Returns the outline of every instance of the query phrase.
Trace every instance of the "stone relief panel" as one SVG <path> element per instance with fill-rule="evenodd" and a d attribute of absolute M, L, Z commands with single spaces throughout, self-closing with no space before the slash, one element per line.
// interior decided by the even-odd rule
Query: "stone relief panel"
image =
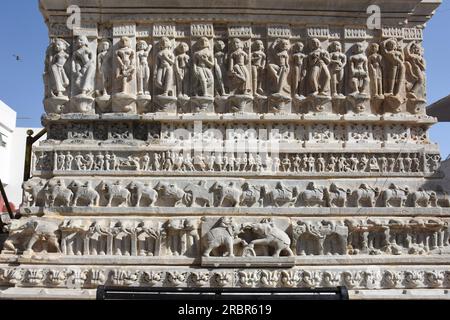
<path fill-rule="evenodd" d="M 336 286 L 347 286 L 350 290 L 379 289 L 444 289 L 449 287 L 449 273 L 443 268 L 411 268 L 407 269 L 390 267 L 367 268 L 360 270 L 350 266 L 345 270 L 330 267 L 320 269 L 311 267 L 269 271 L 262 269 L 218 269 L 213 271 L 206 269 L 195 270 L 180 268 L 170 272 L 162 268 L 148 267 L 135 268 L 129 267 L 100 269 L 93 267 L 78 267 L 64 268 L 60 267 L 44 268 L 30 266 L 14 267 L 4 265 L 0 270 L 0 280 L 3 285 L 15 285 L 32 288 L 37 287 L 68 288 L 76 285 L 82 288 L 94 288 L 100 285 L 142 286 L 195 287 L 265 287 L 290 288 L 296 287 L 313 288 Z"/>
<path fill-rule="evenodd" d="M 209 151 L 199 152 L 182 149 L 176 149 L 164 151 L 93 151 L 71 149 L 71 151 L 41 151 L 35 150 L 33 154 L 33 170 L 35 174 L 56 173 L 98 174 L 132 172 L 144 175 L 161 173 L 188 174 L 200 173 L 205 176 L 214 173 L 249 175 L 260 174 L 296 175 L 301 176 L 315 175 L 320 176 L 334 175 L 339 176 L 370 176 L 375 175 L 422 176 L 427 174 L 439 172 L 440 156 L 436 154 L 406 153 L 395 154 L 391 153 L 316 153 L 300 153 L 236 152 Z"/>
<path fill-rule="evenodd" d="M 46 54 L 45 81 L 46 113 L 143 113 L 248 113 L 367 114 L 405 114 L 425 116 L 425 64 L 420 36 L 414 36 L 420 29 L 407 28 L 400 33 L 387 31 L 379 38 L 368 36 L 365 29 L 347 28 L 342 32 L 336 28 L 308 27 L 303 30 L 288 25 L 278 26 L 226 25 L 207 23 L 194 23 L 189 25 L 173 24 L 138 25 L 116 24 L 109 30 L 100 24 L 94 34 L 99 34 L 98 42 L 88 38 L 94 33 L 77 33 L 72 46 L 63 38 L 53 38 Z M 72 61 L 72 73 L 68 68 Z"/>
<path fill-rule="evenodd" d="M 59 177 L 47 180 L 35 178 L 23 184 L 24 196 L 23 208 L 44 207 L 186 207 L 317 207 L 395 207 L 432 208 L 449 206 L 448 195 L 441 187 L 437 186 L 425 188 L 421 187 L 412 187 L 398 183 L 393 183 L 374 186 L 370 186 L 366 183 L 358 184 L 358 182 L 347 183 L 327 183 L 322 185 L 307 180 L 295 182 L 287 181 L 273 181 L 261 182 L 224 180 L 198 179 L 187 181 L 181 180 L 170 180 L 158 179 L 148 180 L 110 179 L 106 178 L 94 181 L 81 178 L 75 180 Z M 97 163 L 103 164 L 104 159 L 99 159 Z"/>
<path fill-rule="evenodd" d="M 44 255 L 55 254 L 68 257 L 107 256 L 194 258 L 202 256 L 205 260 L 232 257 L 243 258 L 247 261 L 261 257 L 280 258 L 333 255 L 337 256 L 384 255 L 438 255 L 450 253 L 450 231 L 448 219 L 436 218 L 388 218 L 384 217 L 370 218 L 283 218 L 229 217 L 225 216 L 220 218 L 207 217 L 201 218 L 128 218 L 124 219 L 104 218 L 83 218 L 77 217 L 60 220 L 28 218 L 22 221 L 15 221 L 8 226 L 10 234 L 4 245 L 2 254 Z"/>
<path fill-rule="evenodd" d="M 46 124 L 48 131 L 48 139 L 53 144 L 60 142 L 75 144 L 106 141 L 111 143 L 113 139 L 115 144 L 143 143 L 162 144 L 175 144 L 187 146 L 195 142 L 203 142 L 211 146 L 220 146 L 231 143 L 240 143 L 244 146 L 255 142 L 288 143 L 298 143 L 300 147 L 321 147 L 325 144 L 334 143 L 336 147 L 344 145 L 357 148 L 370 145 L 382 148 L 404 144 L 429 146 L 433 145 L 429 138 L 428 131 L 429 125 L 393 123 L 378 124 L 367 122 L 354 122 L 350 121 L 340 124 L 320 121 L 314 122 L 287 122 L 283 121 L 255 122 L 242 122 L 228 121 L 224 123 L 212 121 L 207 121 L 200 124 L 193 121 L 174 122 L 160 121 L 148 121 L 118 120 L 104 121 L 100 120 L 93 122 L 74 120 L 68 126 L 66 121 L 52 121 Z"/>

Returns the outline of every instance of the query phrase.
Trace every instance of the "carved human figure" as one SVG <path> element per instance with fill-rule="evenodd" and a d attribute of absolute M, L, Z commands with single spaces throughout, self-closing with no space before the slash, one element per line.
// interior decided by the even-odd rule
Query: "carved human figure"
<path fill-rule="evenodd" d="M 68 151 L 66 157 L 66 166 L 65 164 L 66 168 L 65 169 L 69 171 L 72 170 L 72 166 L 74 158 L 72 154 Z"/>
<path fill-rule="evenodd" d="M 386 95 L 393 95 L 395 96 L 399 94 L 401 89 L 402 84 L 404 84 L 405 74 L 404 58 L 402 53 L 399 49 L 399 45 L 395 39 L 387 39 L 383 44 L 383 57 L 385 69 L 384 70 L 384 78 L 385 82 L 384 87 L 384 91 Z"/>
<path fill-rule="evenodd" d="M 281 166 L 282 164 L 283 172 L 289 172 L 291 168 L 291 161 L 288 155 L 289 154 L 286 154 L 282 161 Z"/>
<path fill-rule="evenodd" d="M 415 42 L 411 42 L 405 49 L 405 57 L 406 73 L 411 80 L 412 85 L 408 89 L 407 97 L 414 99 L 424 99 L 425 95 L 425 70 L 426 66 L 425 61 L 423 57 L 421 47 Z"/>
<path fill-rule="evenodd" d="M 387 172 L 388 170 L 388 160 L 386 156 L 384 155 L 382 155 L 381 159 L 380 157 L 381 164 L 380 169 L 381 167 L 381 172 Z"/>
<path fill-rule="evenodd" d="M 341 43 L 337 41 L 333 41 L 329 46 L 330 60 L 328 67 L 330 73 L 331 81 L 331 95 L 334 97 L 343 97 L 344 89 L 344 73 L 345 67 L 347 63 L 347 59 L 346 55 L 342 53 L 342 47 Z"/>
<path fill-rule="evenodd" d="M 266 55 L 264 51 L 264 43 L 260 40 L 256 40 L 253 45 L 253 50 L 251 55 L 252 73 L 252 82 L 253 94 L 256 96 L 263 96 L 264 94 L 263 84 L 264 80 L 264 75 L 266 67 Z"/>
<path fill-rule="evenodd" d="M 134 74 L 136 70 L 135 65 L 135 51 L 131 47 L 130 39 L 127 37 L 122 37 L 119 43 L 119 48 L 116 52 L 115 55 L 117 62 L 117 66 L 115 74 L 117 80 L 119 81 L 118 90 L 119 93 L 129 93 L 130 89 L 129 86 L 133 78 Z"/>
<path fill-rule="evenodd" d="M 89 228 L 85 235 L 89 242 L 89 248 L 87 248 L 90 255 L 103 255 L 107 254 L 109 249 L 110 245 L 108 247 L 108 238 L 112 236 L 108 229 L 102 226 L 95 221 Z"/>
<path fill-rule="evenodd" d="M 94 156 L 90 151 L 85 157 L 86 169 L 89 171 L 93 170 L 95 164 L 95 160 Z"/>
<path fill-rule="evenodd" d="M 329 158 L 328 164 L 327 166 L 327 170 L 330 172 L 336 172 L 337 159 L 336 158 L 334 155 L 331 155 Z"/>
<path fill-rule="evenodd" d="M 215 93 L 220 96 L 226 95 L 224 74 L 226 74 L 226 66 L 228 58 L 227 54 L 225 52 L 225 43 L 221 40 L 216 40 L 214 47 L 215 51 L 214 56 L 214 69 L 215 89 Z"/>
<path fill-rule="evenodd" d="M 72 70 L 75 76 L 75 80 L 74 82 L 77 89 L 76 94 L 89 95 L 94 91 L 94 84 L 96 69 L 95 60 L 95 56 L 89 47 L 89 41 L 86 36 L 78 36 L 76 42 L 77 46 L 77 50 L 73 54 Z"/>
<path fill-rule="evenodd" d="M 292 50 L 293 52 L 292 56 L 294 68 L 294 72 L 293 91 L 297 99 L 303 99 L 305 95 L 305 82 L 306 70 L 304 67 L 304 61 L 307 55 L 303 53 L 304 48 L 304 44 L 302 42 L 298 42 L 293 45 Z"/>
<path fill-rule="evenodd" d="M 317 38 L 313 38 L 310 42 L 310 47 L 311 51 L 308 55 L 306 62 L 306 68 L 307 72 L 306 76 L 307 86 L 307 93 L 311 95 L 318 95 L 329 96 L 330 81 L 331 77 L 329 72 L 328 65 L 330 62 L 330 57 L 329 53 L 325 50 L 321 48 L 321 43 Z"/>
<path fill-rule="evenodd" d="M 137 44 L 137 53 L 136 51 L 137 59 L 137 89 L 138 95 L 150 95 L 149 85 L 150 75 L 150 70 L 148 61 L 150 52 L 153 47 L 143 40 L 139 40 Z"/>
<path fill-rule="evenodd" d="M 350 166 L 350 170 L 353 172 L 357 172 L 358 170 L 359 160 L 353 153 L 349 159 Z"/>
<path fill-rule="evenodd" d="M 302 160 L 298 154 L 296 154 L 294 158 L 294 172 L 298 172 L 297 173 L 301 171 Z"/>
<path fill-rule="evenodd" d="M 129 237 L 131 233 L 129 229 L 124 226 L 120 220 L 111 230 L 114 240 L 114 255 L 125 255 L 129 256 L 131 250 L 130 246 Z"/>
<path fill-rule="evenodd" d="M 62 153 L 57 154 L 57 165 L 56 170 L 65 170 L 65 154 L 61 152 Z"/>
<path fill-rule="evenodd" d="M 229 58 L 229 67 L 230 85 L 230 89 L 233 94 L 247 94 L 251 93 L 250 78 L 250 74 L 248 68 L 249 59 L 249 55 L 244 50 L 244 44 L 241 40 L 237 38 L 233 38 L 230 44 L 230 48 L 232 51 Z"/>
<path fill-rule="evenodd" d="M 380 170 L 380 165 L 379 167 L 378 159 L 373 155 L 370 159 L 369 164 L 369 168 L 371 172 L 379 172 Z"/>
<path fill-rule="evenodd" d="M 349 84 L 351 94 L 349 95 L 366 94 L 367 89 L 369 84 L 368 67 L 368 60 L 366 56 L 363 51 L 363 44 L 359 42 L 354 45 L 352 54 L 349 58 L 349 77 L 350 81 Z"/>
<path fill-rule="evenodd" d="M 156 58 L 155 84 L 157 88 L 161 91 L 160 96 L 176 96 L 173 88 L 174 84 L 174 71 L 175 57 L 172 51 L 172 41 L 166 37 L 162 37 L 159 43 L 159 51 Z"/>
<path fill-rule="evenodd" d="M 379 45 L 376 43 L 370 43 L 368 51 L 369 56 L 368 59 L 368 69 L 370 81 L 371 95 L 373 97 L 382 97 L 383 93 L 383 59 L 381 54 L 379 54 Z"/>
<path fill-rule="evenodd" d="M 148 171 L 150 168 L 150 157 L 148 153 L 147 153 L 143 156 L 142 161 L 142 171 Z"/>
<path fill-rule="evenodd" d="M 102 40 L 99 44 L 97 58 L 97 69 L 98 83 L 98 87 L 97 96 L 106 96 L 110 93 L 111 89 L 111 70 L 112 64 L 110 48 L 112 46 L 108 40 Z"/>
<path fill-rule="evenodd" d="M 67 50 L 70 46 L 68 42 L 62 39 L 53 39 L 46 52 L 45 72 L 44 77 L 46 85 L 47 90 L 46 97 L 63 97 L 66 92 L 66 88 L 69 86 L 70 82 L 64 67 L 69 57 Z"/>
<path fill-rule="evenodd" d="M 211 88 L 213 88 L 214 80 L 214 76 L 212 70 L 214 66 L 214 62 L 213 55 L 210 48 L 210 43 L 209 38 L 203 37 L 198 40 L 197 45 L 197 49 L 193 56 L 194 74 L 195 81 L 193 87 L 194 95 L 199 96 L 212 96 Z"/>
<path fill-rule="evenodd" d="M 178 46 L 176 50 L 175 69 L 176 80 L 177 88 L 177 96 L 183 98 L 188 98 L 189 94 L 189 79 L 190 57 L 188 53 L 189 47 L 187 43 L 181 42 Z"/>
<path fill-rule="evenodd" d="M 317 159 L 317 164 L 318 172 L 325 172 L 326 164 L 325 158 L 321 155 L 323 154 L 319 154 L 319 157 Z"/>
<path fill-rule="evenodd" d="M 86 166 L 84 160 L 84 156 L 80 153 L 82 152 L 78 152 L 75 158 L 76 169 L 80 171 L 82 170 L 86 170 Z"/>
<path fill-rule="evenodd" d="M 290 95 L 291 90 L 289 84 L 288 78 L 290 70 L 289 52 L 290 46 L 290 42 L 286 39 L 277 39 L 272 46 L 272 51 L 271 59 L 268 65 L 267 72 L 268 70 L 268 75 L 271 80 L 273 84 L 272 91 L 275 94 L 286 95 Z"/>

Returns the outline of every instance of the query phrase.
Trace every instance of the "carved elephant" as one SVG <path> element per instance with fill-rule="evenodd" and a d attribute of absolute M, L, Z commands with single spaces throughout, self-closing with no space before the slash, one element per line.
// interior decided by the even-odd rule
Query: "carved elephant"
<path fill-rule="evenodd" d="M 208 188 L 206 188 L 206 181 L 201 181 L 198 183 L 190 183 L 184 188 L 184 192 L 185 192 L 191 196 L 188 197 L 191 202 L 186 205 L 189 207 L 194 207 L 198 206 L 198 202 L 202 203 L 202 207 L 213 207 L 213 194 L 209 192 Z"/>
<path fill-rule="evenodd" d="M 118 199 L 119 201 L 118 206 L 120 207 L 121 206 L 128 207 L 130 204 L 131 195 L 130 191 L 120 184 L 120 182 L 113 183 L 111 182 L 102 182 L 101 185 L 101 190 L 105 191 L 105 196 L 107 200 L 107 207 L 111 207 L 114 199 Z"/>
<path fill-rule="evenodd" d="M 191 199 L 190 198 L 191 194 L 187 193 L 176 185 L 175 183 L 158 182 L 156 186 L 154 188 L 158 193 L 161 199 L 162 198 L 163 198 L 175 201 L 173 205 L 174 207 L 178 207 L 188 204 L 186 203 L 191 203 Z"/>
<path fill-rule="evenodd" d="M 129 184 L 128 189 L 132 191 L 130 192 L 135 192 L 136 199 L 135 206 L 139 207 L 142 199 L 147 199 L 149 202 L 149 206 L 152 207 L 154 206 L 158 199 L 158 192 L 150 186 L 146 184 L 139 182 L 133 182 Z"/>
<path fill-rule="evenodd" d="M 270 221 L 263 220 L 261 223 L 254 223 L 249 225 L 249 228 L 253 234 L 255 234 L 259 239 L 252 240 L 249 245 L 251 247 L 258 245 L 269 247 L 274 249 L 273 257 L 279 257 L 282 251 L 286 252 L 290 256 L 294 255 L 290 247 L 291 243 L 291 240 L 287 234 L 282 230 L 277 227 Z"/>
<path fill-rule="evenodd" d="M 245 244 L 245 241 L 239 238 L 238 235 L 240 233 L 241 229 L 235 224 L 231 218 L 222 217 L 210 231 L 205 235 L 206 247 L 207 247 L 202 256 L 208 257 L 214 249 L 224 246 L 227 250 L 224 256 L 234 257 L 234 245 L 241 243 Z"/>
<path fill-rule="evenodd" d="M 38 178 L 33 178 L 23 183 L 22 187 L 23 189 L 23 205 L 26 206 L 31 207 L 35 206 L 39 207 L 45 205 L 45 195 L 44 184 L 42 180 Z"/>
<path fill-rule="evenodd" d="M 227 185 L 223 183 L 216 182 L 211 188 L 212 191 L 216 193 L 219 200 L 218 201 L 218 207 L 222 207 L 223 206 L 225 201 L 228 200 L 230 203 L 232 207 L 239 207 L 240 205 L 240 200 L 243 192 L 242 189 L 238 189 L 233 182 Z"/>
<path fill-rule="evenodd" d="M 63 180 L 50 180 L 48 183 L 48 198 L 47 196 L 48 206 L 53 207 L 57 202 L 62 206 L 70 206 L 74 196 L 73 191 L 67 188 Z"/>
<path fill-rule="evenodd" d="M 78 204 L 79 200 L 81 200 L 85 202 L 87 206 L 92 207 L 90 206 L 94 206 L 98 207 L 99 206 L 100 196 L 98 192 L 90 185 L 90 182 L 83 184 L 77 181 L 73 181 L 68 187 L 69 189 L 73 190 L 74 194 L 75 194 L 73 202 L 74 207 L 80 205 Z"/>
<path fill-rule="evenodd" d="M 34 252 L 33 247 L 38 241 L 42 241 L 43 247 L 43 252 L 48 252 L 49 246 L 50 245 L 54 247 L 59 254 L 61 252 L 59 242 L 60 235 L 59 226 L 57 223 L 44 221 L 36 221 L 29 221 L 16 228 L 12 228 L 9 237 L 4 244 L 4 249 L 15 251 L 17 250 L 16 245 L 18 244 L 22 244 L 26 252 Z"/>

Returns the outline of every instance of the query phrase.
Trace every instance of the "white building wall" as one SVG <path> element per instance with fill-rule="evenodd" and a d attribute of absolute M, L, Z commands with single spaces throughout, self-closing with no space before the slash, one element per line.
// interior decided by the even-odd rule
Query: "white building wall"
<path fill-rule="evenodd" d="M 11 151 L 13 147 L 13 133 L 16 127 L 16 119 L 17 113 L 8 106 L 0 100 L 0 178 L 4 184 L 8 185 L 11 181 L 10 173 L 11 171 L 10 165 L 11 165 L 10 159 Z"/>
<path fill-rule="evenodd" d="M 0 100 L 0 132 L 2 135 L 3 140 L 6 144 L 6 146 L 2 147 L 0 142 L 0 177 L 5 187 L 9 202 L 14 204 L 17 209 L 21 203 L 22 197 L 22 188 L 25 159 L 25 154 L 27 131 L 30 129 L 34 131 L 36 135 L 42 128 L 16 128 L 16 121 L 17 113 Z M 44 137 L 40 139 L 45 139 L 45 135 Z"/>
<path fill-rule="evenodd" d="M 21 203 L 22 199 L 22 186 L 24 173 L 25 157 L 26 142 L 27 132 L 30 128 L 15 128 L 12 138 L 12 145 L 10 153 L 10 182 L 5 189 L 6 190 L 9 202 L 13 202 L 17 209 Z M 43 128 L 31 128 L 36 135 Z"/>

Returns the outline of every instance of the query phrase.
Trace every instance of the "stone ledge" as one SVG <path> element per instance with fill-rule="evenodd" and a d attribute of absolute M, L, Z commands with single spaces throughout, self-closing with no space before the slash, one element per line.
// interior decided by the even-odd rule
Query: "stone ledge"
<path fill-rule="evenodd" d="M 406 115 L 385 117 L 384 115 L 357 116 L 353 116 L 338 114 L 326 114 L 322 115 L 316 114 L 274 114 L 264 113 L 258 114 L 254 113 L 242 114 L 221 114 L 217 113 L 207 114 L 145 114 L 141 115 L 135 114 L 110 113 L 105 114 L 86 115 L 82 114 L 43 115 L 42 120 L 43 124 L 78 121 L 87 122 L 112 121 L 149 122 L 172 122 L 170 123 L 199 121 L 212 122 L 246 122 L 251 121 L 255 123 L 289 122 L 302 123 L 316 123 L 319 121 L 323 123 L 363 123 L 386 124 L 398 123 L 425 124 L 431 125 L 437 123 L 437 117 Z"/>
<path fill-rule="evenodd" d="M 349 296 L 350 300 L 415 300 L 450 300 L 450 291 L 446 289 L 390 289 L 386 290 L 349 290 Z"/>
<path fill-rule="evenodd" d="M 315 178 L 325 179 L 332 178 L 390 178 L 394 177 L 403 178 L 442 178 L 445 176 L 432 173 L 414 172 L 410 173 L 390 172 L 385 172 L 381 173 L 377 172 L 318 172 L 314 173 L 304 172 L 299 173 L 291 172 L 254 172 L 236 171 L 232 172 L 222 171 L 215 171 L 211 172 L 207 171 L 186 171 L 180 172 L 174 171 L 170 172 L 160 171 L 138 171 L 134 170 L 108 171 L 80 171 L 76 170 L 64 171 L 59 170 L 51 171 L 47 171 L 33 170 L 31 174 L 35 177 L 47 177 L 51 176 L 64 177 L 73 177 L 75 174 L 80 177 L 90 177 L 94 175 L 98 177 L 125 177 L 129 178 L 136 177 L 161 177 L 162 173 L 166 177 L 231 177 L 272 178 L 276 177 L 285 178 L 298 178 L 302 179 Z"/>
<path fill-rule="evenodd" d="M 96 300 L 96 289 L 75 289 L 39 288 L 9 288 L 7 289 L 0 289 L 0 299 L 17 300 Z"/>
<path fill-rule="evenodd" d="M 134 256 L 65 256 L 58 254 L 35 254 L 29 258 L 21 255 L 7 254 L 0 254 L 0 263 L 17 264 L 42 265 L 51 264 L 64 266 L 65 265 L 134 266 L 138 265 L 149 266 L 184 266 L 221 267 L 225 268 L 232 267 L 252 268 L 255 267 L 274 267 L 315 266 L 364 266 L 391 265 L 415 265 L 419 264 L 429 266 L 450 265 L 450 255 L 446 254 L 441 255 L 437 254 L 425 255 L 401 255 L 397 256 L 379 255 L 350 255 L 318 256 L 272 257 L 236 257 L 232 258 L 228 257 L 206 257 L 196 258 L 161 256 L 150 257 Z"/>
<path fill-rule="evenodd" d="M 295 257 L 253 257 L 249 258 L 243 257 L 202 257 L 201 262 L 201 267 L 212 267 L 216 268 L 223 267 L 270 267 L 272 268 L 277 267 L 293 267 L 295 264 Z"/>
<path fill-rule="evenodd" d="M 410 207 L 398 208 L 324 208 L 305 207 L 289 208 L 271 207 L 259 208 L 237 207 L 239 208 L 226 207 L 222 208 L 214 207 L 180 207 L 176 208 L 172 207 L 134 207 L 130 208 L 120 207 L 82 207 L 64 208 L 60 207 L 46 208 L 25 208 L 21 207 L 20 212 L 23 216 L 32 215 L 37 215 L 56 214 L 60 216 L 89 216 L 93 217 L 104 216 L 139 216 L 139 218 L 146 216 L 152 217 L 172 215 L 177 217 L 182 215 L 189 216 L 207 215 L 210 216 L 238 215 L 247 216 L 262 216 L 311 217 L 324 216 L 328 217 L 373 216 L 400 217 L 426 217 L 430 216 L 439 217 L 446 217 L 450 216 L 450 208 L 414 208 Z"/>

